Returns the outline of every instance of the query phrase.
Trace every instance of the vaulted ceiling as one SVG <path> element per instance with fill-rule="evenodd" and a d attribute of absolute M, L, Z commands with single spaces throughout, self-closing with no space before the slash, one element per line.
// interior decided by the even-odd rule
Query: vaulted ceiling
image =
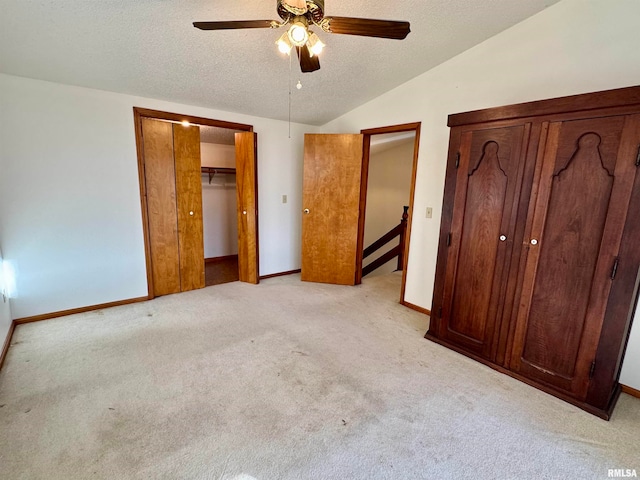
<path fill-rule="evenodd" d="M 193 21 L 278 19 L 275 0 L 203 0 L 181 1 L 155 0 L 0 0 L 0 72 L 10 74 L 282 120 L 288 120 L 290 84 L 293 122 L 321 125 L 384 93 L 540 11 L 559 0 L 407 0 L 401 1 L 325 0 L 325 14 L 330 15 L 410 21 L 412 33 L 402 41 L 317 32 L 326 46 L 320 58 L 322 69 L 312 73 L 301 73 L 294 54 L 291 61 L 277 50 L 275 43 L 282 31 L 267 29 L 233 30 L 209 32 L 197 30 L 192 25 Z M 294 88 L 299 79 L 304 88 Z"/>

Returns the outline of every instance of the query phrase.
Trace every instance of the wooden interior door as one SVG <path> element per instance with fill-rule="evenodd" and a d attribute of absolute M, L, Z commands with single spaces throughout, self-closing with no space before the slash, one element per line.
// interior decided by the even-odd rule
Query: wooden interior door
<path fill-rule="evenodd" d="M 259 253 L 258 230 L 258 197 L 257 174 L 257 134 L 253 132 L 235 133 L 237 203 L 238 233 L 238 264 L 240 281 L 255 284 L 259 283 Z"/>
<path fill-rule="evenodd" d="M 452 224 L 443 296 L 441 338 L 464 347 L 468 351 L 490 359 L 495 355 L 497 334 L 505 303 L 505 298 L 516 227 L 517 207 L 522 181 L 524 165 L 522 148 L 523 142 L 529 134 L 529 125 L 514 126 L 464 132 L 461 137 Z"/>
<path fill-rule="evenodd" d="M 358 226 L 360 210 L 360 196 L 363 155 L 363 135 L 353 134 L 325 135 L 306 134 L 304 146 L 302 245 L 301 280 L 306 281 L 347 285 L 355 285 L 356 279 Z"/>
<path fill-rule="evenodd" d="M 198 126 L 184 126 L 180 124 L 173 124 L 173 146 L 175 166 L 175 179 L 177 214 L 181 291 L 186 291 L 205 287 L 202 199 L 200 140 L 200 131 Z"/>
<path fill-rule="evenodd" d="M 179 251 L 174 157 L 172 127 L 171 123 L 149 118 L 142 118 L 142 135 L 144 158 L 145 191 L 148 214 L 149 238 L 151 262 L 151 274 L 154 296 L 158 296 L 181 292 L 180 277 L 180 256 Z"/>
<path fill-rule="evenodd" d="M 579 399 L 585 399 L 591 375 L 595 369 L 595 357 L 610 289 L 615 277 L 617 263 L 625 260 L 617 258 L 627 214 L 638 215 L 627 211 L 637 170 L 635 165 L 640 132 L 640 116 L 618 116 L 550 123 L 541 166 L 537 198 L 530 214 L 529 248 L 524 276 L 521 307 L 518 313 L 510 369 L 565 391 Z"/>

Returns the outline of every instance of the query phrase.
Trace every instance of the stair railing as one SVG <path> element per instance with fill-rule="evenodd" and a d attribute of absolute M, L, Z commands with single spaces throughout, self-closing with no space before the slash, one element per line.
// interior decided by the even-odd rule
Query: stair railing
<path fill-rule="evenodd" d="M 406 236 L 408 213 L 408 206 L 403 206 L 404 211 L 400 223 L 374 242 L 363 251 L 363 260 L 399 236 L 399 244 L 369 264 L 363 267 L 362 272 L 363 277 L 374 271 L 383 265 L 397 257 L 397 270 L 402 270 L 404 262 L 404 255 Z"/>

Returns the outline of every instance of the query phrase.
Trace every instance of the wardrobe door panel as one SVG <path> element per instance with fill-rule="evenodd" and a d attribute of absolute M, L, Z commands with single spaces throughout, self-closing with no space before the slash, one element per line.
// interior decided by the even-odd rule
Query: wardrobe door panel
<path fill-rule="evenodd" d="M 513 370 L 567 391 L 578 398 L 585 397 L 599 338 L 614 265 L 620 243 L 635 174 L 635 158 L 630 158 L 631 145 L 637 142 L 638 116 L 618 116 L 554 123 L 550 125 L 539 183 L 523 286 L 523 301 L 518 316 L 511 366 Z"/>
<path fill-rule="evenodd" d="M 457 175 L 450 248 L 448 255 L 443 304 L 443 338 L 457 344 L 474 353 L 488 358 L 492 357 L 493 337 L 501 317 L 511 253 L 516 210 L 514 203 L 519 192 L 522 175 L 521 149 L 527 126 L 516 126 L 467 132 L 461 135 L 460 160 Z"/>

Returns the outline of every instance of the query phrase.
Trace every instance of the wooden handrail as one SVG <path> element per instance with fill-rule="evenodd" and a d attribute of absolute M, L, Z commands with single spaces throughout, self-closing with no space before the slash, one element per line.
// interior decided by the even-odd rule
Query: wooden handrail
<path fill-rule="evenodd" d="M 402 218 L 400 223 L 369 246 L 363 252 L 363 259 L 369 256 L 397 237 L 399 237 L 399 244 L 391 250 L 361 269 L 363 277 L 380 267 L 394 258 L 398 256 L 397 270 L 403 270 L 406 231 L 408 215 L 408 206 L 404 206 Z"/>
<path fill-rule="evenodd" d="M 397 256 L 399 256 L 401 247 L 402 246 L 398 245 L 394 247 L 394 248 L 364 267 L 363 268 L 363 277 L 385 264 Z"/>
<path fill-rule="evenodd" d="M 377 240 L 363 251 L 363 259 L 366 258 L 379 249 L 400 235 L 403 227 L 402 222 L 392 229 Z"/>

